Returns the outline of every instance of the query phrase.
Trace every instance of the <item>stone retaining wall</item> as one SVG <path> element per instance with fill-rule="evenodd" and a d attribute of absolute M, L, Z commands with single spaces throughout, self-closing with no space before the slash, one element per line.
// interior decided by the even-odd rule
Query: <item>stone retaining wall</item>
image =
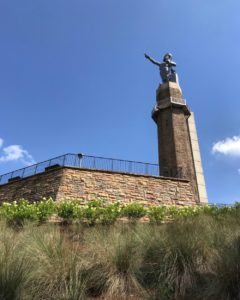
<path fill-rule="evenodd" d="M 38 174 L 16 181 L 11 182 L 0 186 L 0 203 L 4 202 L 11 202 L 15 200 L 24 199 L 31 201 L 31 202 L 40 200 L 44 197 L 49 197 L 56 198 L 62 177 L 63 169 L 57 169 L 59 170 L 54 170 Z"/>
<path fill-rule="evenodd" d="M 39 174 L 0 186 L 0 202 L 18 200 L 22 198 L 32 201 L 37 201 L 44 197 L 52 197 L 57 201 L 64 199 L 74 200 L 79 199 L 89 200 L 102 198 L 110 202 L 118 201 L 125 203 L 136 201 L 146 204 L 168 204 L 187 205 L 196 203 L 189 181 L 171 178 L 139 175 L 92 170 L 79 169 L 63 167 L 58 169 Z"/>

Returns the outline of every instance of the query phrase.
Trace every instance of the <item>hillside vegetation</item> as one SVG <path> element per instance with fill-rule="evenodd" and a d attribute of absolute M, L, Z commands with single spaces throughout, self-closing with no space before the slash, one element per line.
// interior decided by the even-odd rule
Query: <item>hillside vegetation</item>
<path fill-rule="evenodd" d="M 5 201 L 0 207 L 0 218 L 6 220 L 8 224 L 20 226 L 27 221 L 33 221 L 41 223 L 48 220 L 61 222 L 66 224 L 75 223 L 83 223 L 90 226 L 98 224 L 108 225 L 113 224 L 120 219 L 126 218 L 132 221 L 140 219 L 143 221 L 148 221 L 158 224 L 176 220 L 186 217 L 202 215 L 218 216 L 235 215 L 240 211 L 240 203 L 236 203 L 232 206 L 227 206 L 219 207 L 215 205 L 189 206 L 166 206 L 162 205 L 156 206 L 145 206 L 138 202 L 134 202 L 127 204 L 114 203 L 110 204 L 104 200 L 96 200 L 85 202 L 78 200 L 73 201 L 67 200 L 58 202 L 54 202 L 52 198 L 36 202 L 29 202 L 25 200 L 15 201 L 11 203 Z"/>
<path fill-rule="evenodd" d="M 232 207 L 219 208 L 215 207 L 177 208 L 156 207 L 146 208 L 137 203 L 122 207 L 118 204 L 108 205 L 95 200 L 84 206 L 71 202 L 56 204 L 50 199 L 31 204 L 25 201 L 11 204 L 3 204 L 0 209 L 1 218 L 0 225 L 0 299 L 64 299 L 68 300 L 89 299 L 209 299 L 215 300 L 240 299 L 240 209 L 238 204 Z M 151 222 L 139 222 L 138 220 L 147 216 Z M 46 222 L 49 218 L 53 220 L 59 218 L 60 222 Z"/>

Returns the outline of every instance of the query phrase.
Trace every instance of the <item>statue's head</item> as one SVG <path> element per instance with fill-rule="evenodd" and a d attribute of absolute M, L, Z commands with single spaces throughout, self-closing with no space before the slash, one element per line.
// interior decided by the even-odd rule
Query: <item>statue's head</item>
<path fill-rule="evenodd" d="M 170 62 L 172 59 L 172 54 L 170 53 L 168 53 L 164 55 L 163 60 L 165 62 Z"/>

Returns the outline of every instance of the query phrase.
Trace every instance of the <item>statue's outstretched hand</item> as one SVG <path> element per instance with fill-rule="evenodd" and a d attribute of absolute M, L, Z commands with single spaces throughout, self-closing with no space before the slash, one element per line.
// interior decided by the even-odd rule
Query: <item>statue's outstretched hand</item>
<path fill-rule="evenodd" d="M 150 58 L 146 53 L 144 54 L 145 58 L 149 59 Z"/>

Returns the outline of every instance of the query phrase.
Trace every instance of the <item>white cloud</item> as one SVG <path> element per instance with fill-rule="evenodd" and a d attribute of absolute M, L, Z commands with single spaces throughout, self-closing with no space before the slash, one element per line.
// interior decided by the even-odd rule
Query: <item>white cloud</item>
<path fill-rule="evenodd" d="M 212 153 L 220 153 L 227 156 L 240 156 L 240 136 L 234 136 L 231 138 L 227 138 L 223 140 L 219 141 L 213 145 L 212 149 Z"/>
<path fill-rule="evenodd" d="M 34 159 L 33 158 L 29 153 L 27 150 L 23 149 L 24 148 L 20 145 L 9 145 L 11 146 L 4 147 L 2 150 L 3 154 L 1 155 L 0 156 L 0 163 L 8 162 L 13 161 L 19 161 L 23 163 L 25 165 L 30 165 L 35 163 Z M 4 141 L 0 137 L 0 149 L 2 146 Z"/>

